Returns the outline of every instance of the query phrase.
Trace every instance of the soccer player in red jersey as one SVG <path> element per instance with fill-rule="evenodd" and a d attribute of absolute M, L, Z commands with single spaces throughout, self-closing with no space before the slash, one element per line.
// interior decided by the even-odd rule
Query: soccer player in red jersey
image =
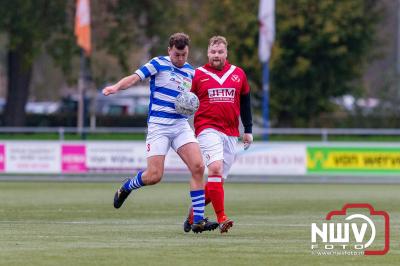
<path fill-rule="evenodd" d="M 215 211 L 220 228 L 220 233 L 226 233 L 233 225 L 233 221 L 229 219 L 225 213 L 224 204 L 224 191 L 223 184 L 234 161 L 235 157 L 235 149 L 239 134 L 239 117 L 240 115 L 244 129 L 244 134 L 242 137 L 245 149 L 249 147 L 253 140 L 252 131 L 252 119 L 250 99 L 250 89 L 245 72 L 240 68 L 234 65 L 230 64 L 227 60 L 228 53 L 227 48 L 228 44 L 224 36 L 214 36 L 209 40 L 208 51 L 208 63 L 205 65 L 196 69 L 192 85 L 191 91 L 197 95 L 200 101 L 200 106 L 194 117 L 194 121 L 195 133 L 198 139 L 205 163 L 208 169 L 208 178 L 205 189 L 206 204 L 211 202 Z M 192 211 L 191 209 L 184 225 L 185 232 L 189 232 L 192 221 Z"/>

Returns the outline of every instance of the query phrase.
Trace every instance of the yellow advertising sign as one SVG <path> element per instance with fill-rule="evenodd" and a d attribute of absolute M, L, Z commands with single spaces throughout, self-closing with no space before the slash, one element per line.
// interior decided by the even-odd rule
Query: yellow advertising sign
<path fill-rule="evenodd" d="M 378 148 L 372 147 L 358 148 L 342 147 L 338 148 L 328 147 L 307 147 L 307 166 L 308 172 L 351 172 L 353 173 L 358 171 L 363 172 L 400 172 L 400 148 Z"/>

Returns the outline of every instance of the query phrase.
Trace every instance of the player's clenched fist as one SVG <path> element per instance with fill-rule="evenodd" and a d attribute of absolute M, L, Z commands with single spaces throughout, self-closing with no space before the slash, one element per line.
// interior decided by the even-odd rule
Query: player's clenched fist
<path fill-rule="evenodd" d="M 103 89 L 102 92 L 105 96 L 109 96 L 108 95 L 116 93 L 119 89 L 116 85 L 111 85 L 113 86 L 108 86 Z"/>
<path fill-rule="evenodd" d="M 244 150 L 247 150 L 249 148 L 253 141 L 253 137 L 252 134 L 246 133 L 243 136 Z"/>

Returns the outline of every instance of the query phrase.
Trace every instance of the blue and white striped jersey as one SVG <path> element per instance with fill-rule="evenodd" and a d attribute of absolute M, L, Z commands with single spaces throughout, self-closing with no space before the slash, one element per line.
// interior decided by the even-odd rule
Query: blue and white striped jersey
<path fill-rule="evenodd" d="M 194 74 L 194 69 L 191 65 L 187 63 L 181 68 L 175 67 L 172 63 L 169 56 L 160 56 L 152 59 L 147 63 L 134 72 L 143 80 L 150 77 L 150 91 L 151 89 L 149 109 L 148 123 L 153 123 L 171 125 L 183 119 L 187 119 L 187 116 L 176 113 L 174 102 L 179 93 L 183 91 L 190 91 L 192 81 Z"/>

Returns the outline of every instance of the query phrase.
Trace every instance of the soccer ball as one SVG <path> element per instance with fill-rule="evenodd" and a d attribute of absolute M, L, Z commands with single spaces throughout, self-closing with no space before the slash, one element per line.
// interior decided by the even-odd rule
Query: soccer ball
<path fill-rule="evenodd" d="M 176 97 L 175 102 L 175 109 L 177 113 L 188 116 L 192 115 L 198 110 L 199 106 L 199 100 L 198 98 L 194 93 L 185 91 L 181 93 Z"/>

